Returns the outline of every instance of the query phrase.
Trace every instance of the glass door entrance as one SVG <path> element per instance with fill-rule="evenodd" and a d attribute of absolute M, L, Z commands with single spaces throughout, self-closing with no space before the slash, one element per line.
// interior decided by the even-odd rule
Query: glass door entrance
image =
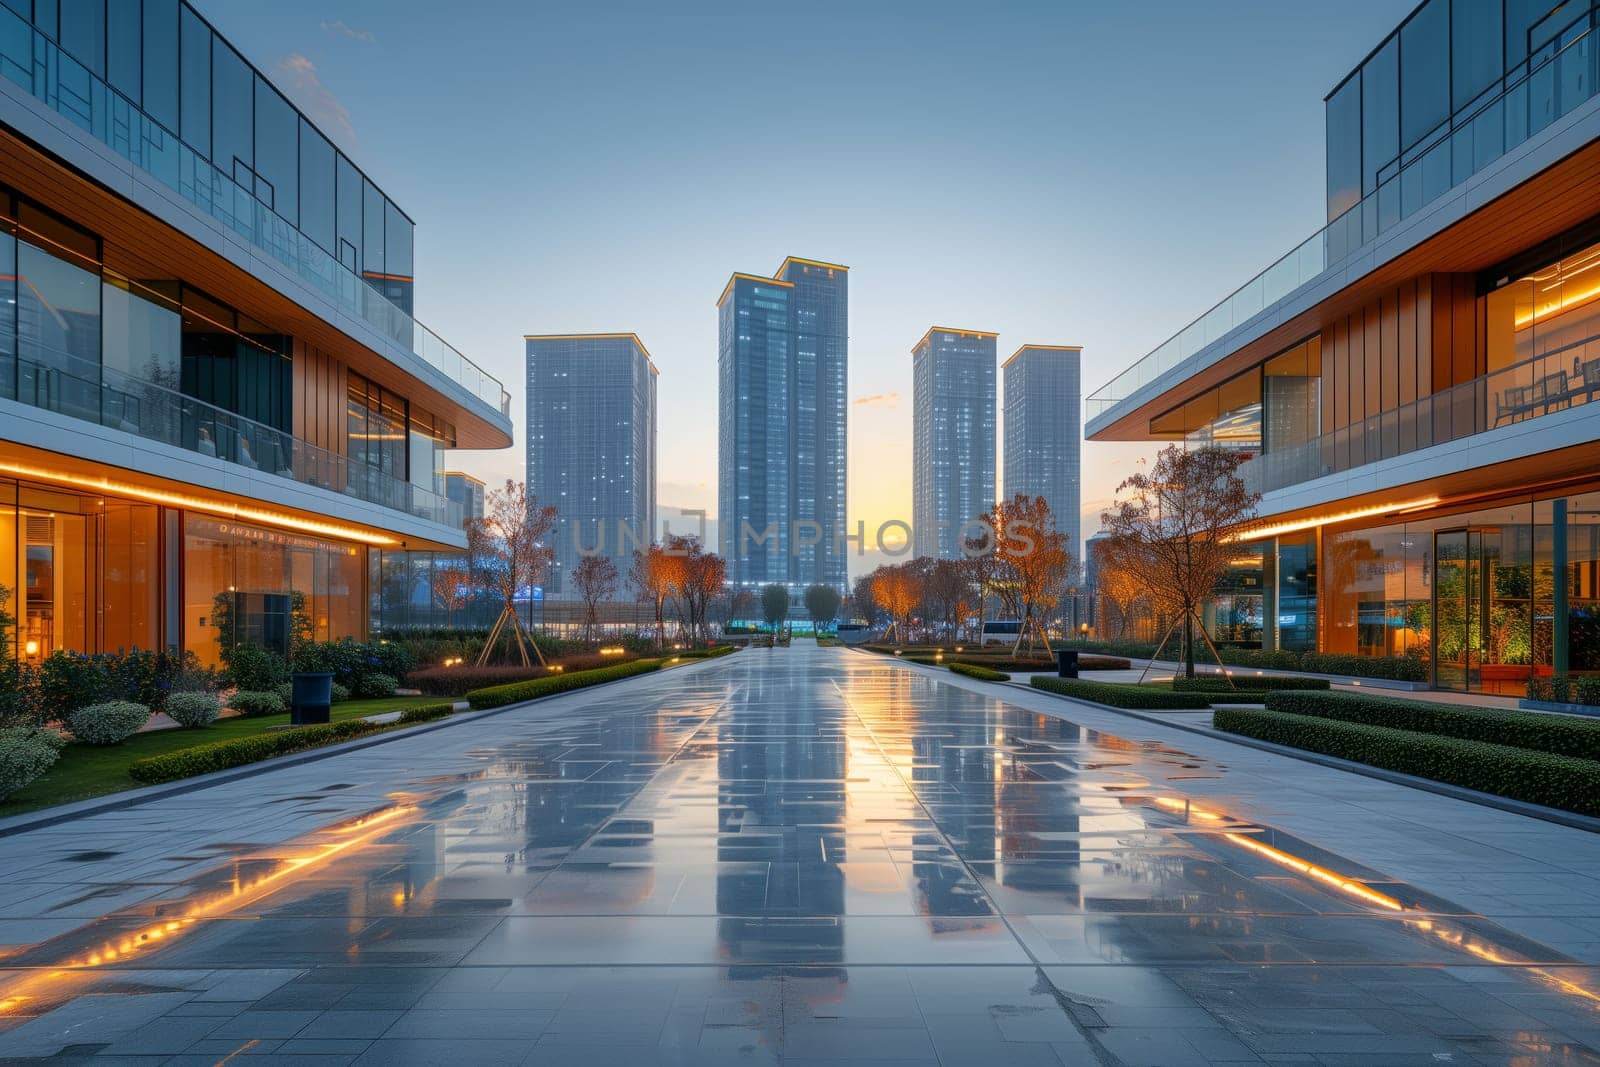
<path fill-rule="evenodd" d="M 1440 531 L 1435 534 L 1434 629 L 1434 685 L 1445 689 L 1517 694 L 1524 692 L 1531 672 L 1531 564 L 1519 539 L 1501 528 L 1487 527 Z"/>

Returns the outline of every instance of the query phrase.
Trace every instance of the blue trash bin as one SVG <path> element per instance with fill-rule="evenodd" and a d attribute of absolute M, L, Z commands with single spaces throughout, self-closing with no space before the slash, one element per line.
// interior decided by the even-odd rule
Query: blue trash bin
<path fill-rule="evenodd" d="M 1058 677 L 1065 678 L 1078 678 L 1078 667 L 1079 651 L 1075 649 L 1061 649 L 1056 652 Z"/>
<path fill-rule="evenodd" d="M 303 725 L 324 724 L 330 722 L 333 674 L 329 672 L 297 672 L 292 675 L 292 692 L 291 725 Z"/>

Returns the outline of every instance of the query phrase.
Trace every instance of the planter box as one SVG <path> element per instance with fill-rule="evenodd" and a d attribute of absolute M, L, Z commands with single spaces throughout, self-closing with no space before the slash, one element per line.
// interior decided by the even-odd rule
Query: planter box
<path fill-rule="evenodd" d="M 1600 707 L 1591 705 L 1543 701 L 1524 698 L 1519 701 L 1518 707 L 1522 709 L 1575 715 L 1589 717 L 1600 717 Z"/>

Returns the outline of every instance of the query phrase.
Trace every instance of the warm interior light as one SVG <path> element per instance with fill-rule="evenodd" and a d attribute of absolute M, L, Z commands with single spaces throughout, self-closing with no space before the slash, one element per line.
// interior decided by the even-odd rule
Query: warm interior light
<path fill-rule="evenodd" d="M 1225 536 L 1223 540 L 1228 543 L 1253 541 L 1338 523 L 1393 513 L 1402 513 L 1422 510 L 1438 504 L 1441 500 L 1437 495 L 1407 501 L 1378 505 L 1335 513 L 1330 513 L 1261 526 L 1250 526 Z"/>
<path fill-rule="evenodd" d="M 37 640 L 30 639 L 25 644 L 25 654 L 29 657 L 38 656 L 40 645 Z"/>
<path fill-rule="evenodd" d="M 599 649 L 599 655 L 612 656 L 625 654 L 626 649 L 620 646 L 609 646 Z"/>
<path fill-rule="evenodd" d="M 398 539 L 369 532 L 353 526 L 302 519 L 277 511 L 146 488 L 105 478 L 87 477 L 0 461 L 0 472 L 30 480 L 44 481 L 126 496 L 171 507 L 189 509 L 241 520 L 252 521 L 303 532 L 358 541 L 375 546 L 391 546 L 399 544 Z"/>

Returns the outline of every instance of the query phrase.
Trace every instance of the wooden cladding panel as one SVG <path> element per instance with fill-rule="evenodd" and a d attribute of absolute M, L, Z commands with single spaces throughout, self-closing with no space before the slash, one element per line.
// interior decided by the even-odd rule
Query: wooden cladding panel
<path fill-rule="evenodd" d="M 346 454 L 346 419 L 348 372 L 343 363 L 305 342 L 296 340 L 294 355 L 294 431 L 296 436 L 314 445 L 340 455 Z"/>
<path fill-rule="evenodd" d="M 1397 357 L 1399 369 L 1398 402 L 1403 405 L 1414 402 L 1419 397 L 1419 382 L 1431 380 L 1431 376 L 1421 375 L 1418 360 L 1419 344 L 1417 334 L 1417 296 L 1415 282 L 1408 282 L 1401 286 L 1397 295 Z M 1422 387 L 1422 395 L 1426 395 L 1426 388 Z"/>

